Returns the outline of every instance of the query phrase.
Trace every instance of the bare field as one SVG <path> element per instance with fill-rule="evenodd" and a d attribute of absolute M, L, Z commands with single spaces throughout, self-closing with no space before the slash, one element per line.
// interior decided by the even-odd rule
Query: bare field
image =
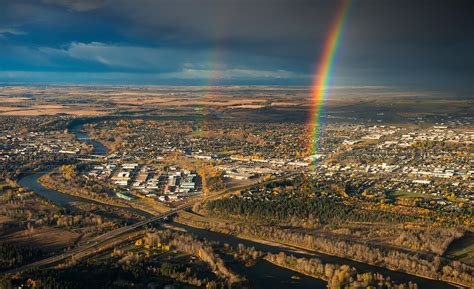
<path fill-rule="evenodd" d="M 248 104 L 244 104 L 240 105 L 232 106 L 231 108 L 248 109 L 257 109 L 266 107 L 264 105 Z"/>
<path fill-rule="evenodd" d="M 9 243 L 21 246 L 34 247 L 40 248 L 46 251 L 53 251 L 71 246 L 80 234 L 61 229 L 49 227 L 41 227 L 33 229 L 33 232 L 29 233 L 24 230 L 9 232 L 2 232 L 0 239 L 0 243 L 1 242 Z"/>
<path fill-rule="evenodd" d="M 263 99 L 247 99 L 249 98 L 236 99 L 214 98 L 207 96 L 191 98 L 187 97 L 177 97 L 173 98 L 167 97 L 157 97 L 149 97 L 145 98 L 137 97 L 128 97 L 124 98 L 120 97 L 111 97 L 109 101 L 119 104 L 130 104 L 137 105 L 150 104 L 154 104 L 160 106 L 215 106 L 219 106 L 248 105 L 255 105 L 258 103 L 263 103 L 267 101 Z"/>
<path fill-rule="evenodd" d="M 314 104 L 311 87 L 255 86 L 175 87 L 165 86 L 52 86 L 36 87 L 6 86 L 0 87 L 0 116 L 32 116 L 66 114 L 76 116 L 101 116 L 119 113 L 138 113 L 145 111 L 152 114 L 175 113 L 181 114 L 198 110 L 203 110 L 208 113 L 219 112 L 234 118 L 250 117 L 255 119 L 305 121 Z M 328 113 L 340 113 L 350 117 L 361 118 L 372 117 L 378 119 L 385 115 L 385 120 L 402 122 L 403 119 L 418 117 L 430 117 L 434 115 L 457 114 L 474 115 L 474 101 L 470 99 L 458 99 L 447 96 L 442 96 L 438 93 L 402 91 L 395 91 L 385 87 L 373 88 L 350 87 L 345 89 L 335 88 L 323 104 Z"/>
<path fill-rule="evenodd" d="M 33 105 L 30 107 L 0 106 L 0 115 L 11 116 L 33 116 L 48 115 L 67 114 L 77 116 L 89 116 L 104 115 L 108 112 L 101 110 L 96 110 L 84 108 L 85 109 L 64 106 L 60 105 Z"/>
<path fill-rule="evenodd" d="M 0 215 L 0 224 L 2 224 L 10 222 L 12 219 L 6 216 Z"/>
<path fill-rule="evenodd" d="M 29 98 L 19 97 L 0 97 L 0 103 L 19 103 L 24 102 L 29 100 Z"/>
<path fill-rule="evenodd" d="M 280 102 L 276 101 L 278 102 L 273 102 L 269 105 L 274 106 L 298 106 L 308 104 L 304 102 Z"/>

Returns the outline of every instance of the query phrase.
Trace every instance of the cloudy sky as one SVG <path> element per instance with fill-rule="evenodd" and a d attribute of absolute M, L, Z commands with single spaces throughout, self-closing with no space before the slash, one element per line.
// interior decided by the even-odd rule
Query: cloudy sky
<path fill-rule="evenodd" d="M 322 48 L 332 19 L 340 3 L 336 0 L 96 0 L 0 0 L 0 82 L 72 82 L 146 84 L 263 84 L 304 85 L 312 82 Z M 472 93 L 474 80 L 474 0 L 353 0 L 334 72 L 333 84 L 387 85 Z"/>

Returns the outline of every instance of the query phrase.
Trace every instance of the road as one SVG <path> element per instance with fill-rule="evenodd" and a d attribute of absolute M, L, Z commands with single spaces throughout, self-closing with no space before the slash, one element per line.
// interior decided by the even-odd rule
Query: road
<path fill-rule="evenodd" d="M 87 243 L 80 245 L 64 253 L 44 259 L 1 273 L 2 274 L 14 274 L 29 270 L 34 268 L 45 267 L 49 265 L 53 265 L 86 251 L 97 247 L 115 239 L 116 237 L 133 231 L 136 229 L 151 223 L 162 220 L 179 212 L 190 208 L 197 203 L 203 201 L 216 198 L 219 198 L 238 191 L 267 184 L 276 181 L 288 178 L 300 173 L 298 172 L 289 172 L 277 177 L 266 181 L 243 186 L 238 186 L 226 189 L 222 191 L 193 201 L 158 215 L 146 219 L 130 225 L 118 228 L 118 229 L 108 232 L 93 239 Z"/>

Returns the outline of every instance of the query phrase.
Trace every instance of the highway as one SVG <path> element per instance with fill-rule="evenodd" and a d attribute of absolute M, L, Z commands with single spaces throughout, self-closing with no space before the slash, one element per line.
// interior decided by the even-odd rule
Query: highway
<path fill-rule="evenodd" d="M 118 228 L 118 229 L 108 232 L 95 238 L 84 244 L 78 246 L 64 253 L 47 258 L 7 271 L 0 273 L 1 274 L 15 274 L 35 268 L 45 267 L 49 265 L 53 265 L 79 254 L 104 244 L 105 243 L 113 240 L 119 236 L 133 231 L 136 229 L 151 223 L 162 220 L 179 212 L 190 208 L 197 203 L 211 199 L 222 197 L 228 194 L 258 186 L 264 185 L 276 181 L 292 177 L 300 172 L 289 172 L 277 177 L 263 182 L 259 182 L 243 186 L 237 186 L 226 189 L 222 191 L 191 202 L 170 210 L 166 212 L 146 219 L 130 225 Z"/>

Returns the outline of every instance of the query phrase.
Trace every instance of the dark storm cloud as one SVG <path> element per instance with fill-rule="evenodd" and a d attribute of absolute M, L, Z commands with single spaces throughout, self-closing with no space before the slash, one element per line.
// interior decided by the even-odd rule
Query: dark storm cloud
<path fill-rule="evenodd" d="M 107 0 L 42 0 L 43 3 L 48 4 L 52 4 L 61 6 L 77 11 L 84 11 L 93 10 L 101 7 L 105 5 L 106 1 Z"/>
<path fill-rule="evenodd" d="M 307 1 L 295 0 L 291 1 L 271 0 L 242 1 L 230 0 L 213 0 L 191 1 L 186 0 L 166 1 L 140 0 L 136 1 L 116 1 L 110 10 L 118 14 L 124 10 L 129 11 L 126 16 L 133 23 L 152 32 L 156 29 L 178 34 L 183 37 L 199 41 L 210 39 L 215 40 L 222 40 L 232 42 L 266 43 L 270 44 L 284 42 L 291 40 L 312 39 L 320 37 L 332 15 L 335 6 L 329 2 Z"/>
<path fill-rule="evenodd" d="M 199 1 L 181 0 L 170 1 L 166 0 L 141 0 L 131 1 L 120 0 L 109 3 L 108 11 L 125 19 L 143 33 L 149 32 L 148 37 L 162 40 L 164 36 L 185 42 L 190 41 L 220 40 L 235 44 L 291 44 L 295 47 L 307 45 L 323 40 L 340 1 L 267 0 L 203 0 Z M 371 44 L 420 45 L 440 45 L 468 41 L 472 41 L 474 22 L 473 12 L 474 6 L 473 1 L 446 0 L 442 1 L 393 0 L 361 1 L 354 0 L 352 6 L 347 36 L 351 41 Z"/>
<path fill-rule="evenodd" d="M 0 0 L 0 45 L 11 54 L 15 47 L 21 47 L 22 55 L 30 52 L 35 55 L 22 59 L 40 59 L 45 70 L 55 70 L 119 72 L 180 73 L 188 69 L 211 70 L 216 69 L 227 70 L 228 75 L 235 75 L 235 71 L 254 71 L 260 77 L 269 71 L 280 71 L 282 76 L 295 78 L 306 84 L 314 72 L 322 46 L 333 17 L 339 5 L 339 1 L 297 0 L 122 0 L 72 0 L 14 1 Z M 474 0 L 353 0 L 334 78 L 346 81 L 369 83 L 385 82 L 412 83 L 419 79 L 422 84 L 428 86 L 432 84 L 450 86 L 461 83 L 465 89 L 472 89 L 474 39 Z M 20 59 L 6 60 L 8 53 L 0 61 L 9 70 L 28 70 L 28 63 Z"/>
<path fill-rule="evenodd" d="M 382 1 L 361 1 L 353 6 L 353 17 L 351 18 L 352 36 L 362 41 L 373 39 L 381 40 L 395 43 L 399 42 L 403 42 L 415 44 L 441 44 L 445 43 L 469 40 L 473 40 L 474 23 L 473 14 L 474 3 L 471 1 L 449 0 L 423 0 L 419 1 L 405 0 L 392 1 L 384 0 Z"/>

